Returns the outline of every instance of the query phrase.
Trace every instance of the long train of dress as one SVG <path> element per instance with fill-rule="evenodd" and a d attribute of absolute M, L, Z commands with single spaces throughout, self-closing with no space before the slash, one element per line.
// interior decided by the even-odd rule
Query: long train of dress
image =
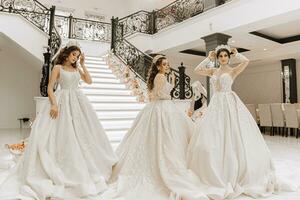
<path fill-rule="evenodd" d="M 5 171 L 0 174 L 0 200 L 20 198 L 21 199 L 34 199 L 43 200 L 47 197 L 51 197 L 59 199 L 74 199 L 82 197 L 94 196 L 104 191 L 107 187 L 106 183 L 111 175 L 112 171 L 112 166 L 117 162 L 117 158 L 114 153 L 103 128 L 99 122 L 97 116 L 87 98 L 78 87 L 80 76 L 79 72 L 70 72 L 66 71 L 61 68 L 59 82 L 62 89 L 55 92 L 56 99 L 59 107 L 59 115 L 57 119 L 51 119 L 49 114 L 50 108 L 50 102 L 44 104 L 32 127 L 29 141 L 24 154 L 20 159 L 15 167 Z"/>
<path fill-rule="evenodd" d="M 212 199 L 217 200 L 234 198 L 242 194 L 245 194 L 255 198 L 270 196 L 276 190 L 283 188 L 290 190 L 284 184 L 277 180 L 272 159 L 268 148 L 255 121 L 245 106 L 239 98 L 231 89 L 233 79 L 229 73 L 225 73 L 218 77 L 214 75 L 211 79 L 214 90 L 214 94 L 203 118 L 196 123 L 195 131 L 189 145 L 188 158 L 189 167 L 197 174 L 202 183 L 201 190 Z"/>
<path fill-rule="evenodd" d="M 119 162 L 114 168 L 110 187 L 102 196 L 103 200 L 115 199 L 118 200 L 171 200 L 207 200 L 207 198 L 199 189 L 197 176 L 187 169 L 186 157 L 186 153 L 190 135 L 193 130 L 193 126 L 192 122 L 185 113 L 181 112 L 170 99 L 170 91 L 172 87 L 166 80 L 164 75 L 158 74 L 155 79 L 153 92 L 156 100 L 147 104 L 144 109 L 140 112 L 131 128 L 128 132 L 117 150 L 117 154 L 119 157 Z"/>

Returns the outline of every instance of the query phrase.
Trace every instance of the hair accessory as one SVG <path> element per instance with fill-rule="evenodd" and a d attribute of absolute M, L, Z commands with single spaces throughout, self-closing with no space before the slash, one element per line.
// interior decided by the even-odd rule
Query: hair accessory
<path fill-rule="evenodd" d="M 162 55 L 158 54 L 160 55 L 157 55 L 154 57 L 152 62 L 155 64 L 160 58 L 164 58 L 166 56 Z"/>
<path fill-rule="evenodd" d="M 69 40 L 65 47 L 68 48 L 72 46 L 77 46 L 75 47 L 81 48 L 79 42 L 75 40 Z"/>
<path fill-rule="evenodd" d="M 221 49 L 227 49 L 230 53 L 231 51 L 231 49 L 229 45 L 220 45 L 216 47 L 215 52 L 216 53 Z"/>

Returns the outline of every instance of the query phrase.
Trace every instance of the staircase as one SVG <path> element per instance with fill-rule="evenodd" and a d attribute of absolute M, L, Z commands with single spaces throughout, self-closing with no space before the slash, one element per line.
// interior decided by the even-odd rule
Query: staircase
<path fill-rule="evenodd" d="M 112 72 L 107 65 L 104 57 L 100 57 L 86 56 L 85 64 L 94 82 L 90 85 L 81 82 L 81 88 L 90 101 L 95 110 L 100 121 L 106 132 L 111 143 L 114 148 L 119 144 L 123 137 L 131 126 L 133 122 L 140 110 L 144 107 L 144 103 L 140 103 L 137 101 L 135 96 L 131 95 L 131 90 L 126 88 L 125 84 L 121 83 L 117 78 Z"/>

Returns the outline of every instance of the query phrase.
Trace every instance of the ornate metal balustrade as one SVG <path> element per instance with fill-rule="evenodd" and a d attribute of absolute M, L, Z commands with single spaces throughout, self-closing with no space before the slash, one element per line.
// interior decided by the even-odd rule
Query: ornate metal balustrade
<path fill-rule="evenodd" d="M 159 31 L 167 27 L 180 22 L 197 15 L 203 12 L 204 10 L 204 0 L 178 0 L 170 4 L 159 10 L 155 11 L 155 19 L 156 31 Z"/>
<path fill-rule="evenodd" d="M 142 33 L 151 34 L 151 20 L 152 16 L 150 12 L 144 11 L 140 11 L 135 13 L 120 19 L 119 22 L 119 24 L 121 27 L 122 32 L 124 37 L 126 37 L 138 32 Z"/>
<path fill-rule="evenodd" d="M 154 34 L 159 31 L 167 27 L 183 21 L 204 12 L 205 8 L 205 1 L 209 0 L 177 0 L 172 3 L 158 10 L 152 11 L 154 12 L 140 11 L 120 19 L 119 22 L 122 27 L 124 38 L 138 32 L 148 34 Z M 219 6 L 232 0 L 219 0 L 215 6 Z"/>
<path fill-rule="evenodd" d="M 125 39 L 123 33 L 124 35 L 124 30 L 122 24 L 119 23 L 118 18 L 112 18 L 112 47 L 114 55 L 120 59 L 123 63 L 130 67 L 130 68 L 139 78 L 145 82 L 147 78 L 148 72 L 150 68 L 153 61 L 153 58 L 147 54 L 141 51 L 136 47 Z M 171 73 L 169 74 L 174 74 L 174 76 L 168 76 L 168 80 L 175 76 L 175 86 L 171 92 L 171 96 L 176 99 L 188 99 L 192 97 L 192 91 L 190 85 L 190 77 L 185 74 L 185 68 L 182 63 L 178 70 L 171 68 Z"/>
<path fill-rule="evenodd" d="M 191 78 L 187 75 L 185 73 L 185 68 L 183 65 L 183 63 L 180 64 L 182 65 L 178 67 L 178 70 L 171 68 L 171 71 L 167 78 L 169 82 L 172 82 L 172 77 L 175 77 L 175 85 L 172 91 L 171 92 L 171 96 L 176 99 L 189 99 L 193 96 L 193 92 L 191 86 Z M 174 74 L 173 76 L 171 75 Z"/>
<path fill-rule="evenodd" d="M 44 6 L 42 4 L 35 0 L 1 0 L 0 9 L 0 11 L 5 12 L 18 14 L 22 16 L 32 23 L 37 27 L 43 31 L 47 33 L 49 32 L 49 24 L 51 12 L 51 10 Z"/>
<path fill-rule="evenodd" d="M 131 70 L 144 81 L 146 81 L 147 77 L 148 71 L 152 63 L 152 59 L 153 58 L 141 51 L 125 39 L 121 39 L 117 40 L 116 45 L 114 50 L 114 54 L 124 63 L 128 66 L 130 66 Z"/>
<path fill-rule="evenodd" d="M 97 41 L 106 42 L 110 42 L 111 40 L 111 24 L 103 22 L 96 21 L 90 20 L 85 19 L 75 18 L 71 16 L 65 17 L 67 16 L 60 16 L 56 15 L 55 18 L 55 24 L 56 28 L 60 34 L 63 38 L 68 38 L 86 40 Z"/>

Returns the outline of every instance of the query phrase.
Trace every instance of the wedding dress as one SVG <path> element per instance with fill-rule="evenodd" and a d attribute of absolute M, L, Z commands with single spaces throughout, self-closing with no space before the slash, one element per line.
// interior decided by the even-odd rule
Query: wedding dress
<path fill-rule="evenodd" d="M 263 196 L 267 196 L 274 192 L 277 184 L 274 167 L 269 150 L 255 121 L 241 100 L 231 88 L 234 81 L 232 77 L 229 73 L 224 73 L 219 76 L 213 75 L 211 81 L 214 92 L 209 105 L 203 117 L 196 124 L 195 131 L 191 139 L 188 152 L 188 162 L 190 169 L 194 171 L 200 179 L 202 184 L 201 189 L 206 195 L 215 200 L 228 199 L 236 197 L 243 194 L 256 198 Z"/>
<path fill-rule="evenodd" d="M 170 92 L 173 86 L 167 82 L 166 78 L 162 73 L 155 76 L 154 84 L 154 88 L 152 92 L 152 97 L 153 101 L 147 104 L 144 109 L 140 112 L 131 128 L 128 132 L 117 150 L 117 154 L 120 160 L 114 168 L 110 187 L 102 196 L 102 200 L 108 200 L 112 199 L 117 200 L 207 200 L 208 198 L 199 190 L 198 179 L 195 174 L 187 169 L 186 156 L 187 147 L 190 136 L 193 130 L 193 124 L 186 114 L 177 109 L 176 105 L 171 100 Z"/>
<path fill-rule="evenodd" d="M 80 76 L 78 71 L 72 72 L 66 71 L 60 66 L 60 74 L 59 83 L 62 89 L 55 92 L 56 99 L 59 109 L 59 114 L 57 119 L 51 119 L 49 113 L 51 105 L 49 101 L 44 104 L 33 125 L 26 150 L 19 160 L 17 164 L 9 170 L 0 173 L 0 199 L 31 199 L 44 200 L 48 197 L 65 200 L 70 199 L 74 200 L 82 197 L 87 198 L 98 194 L 104 191 L 107 187 L 106 183 L 111 176 L 112 166 L 118 161 L 104 131 L 88 99 L 78 87 Z"/>

